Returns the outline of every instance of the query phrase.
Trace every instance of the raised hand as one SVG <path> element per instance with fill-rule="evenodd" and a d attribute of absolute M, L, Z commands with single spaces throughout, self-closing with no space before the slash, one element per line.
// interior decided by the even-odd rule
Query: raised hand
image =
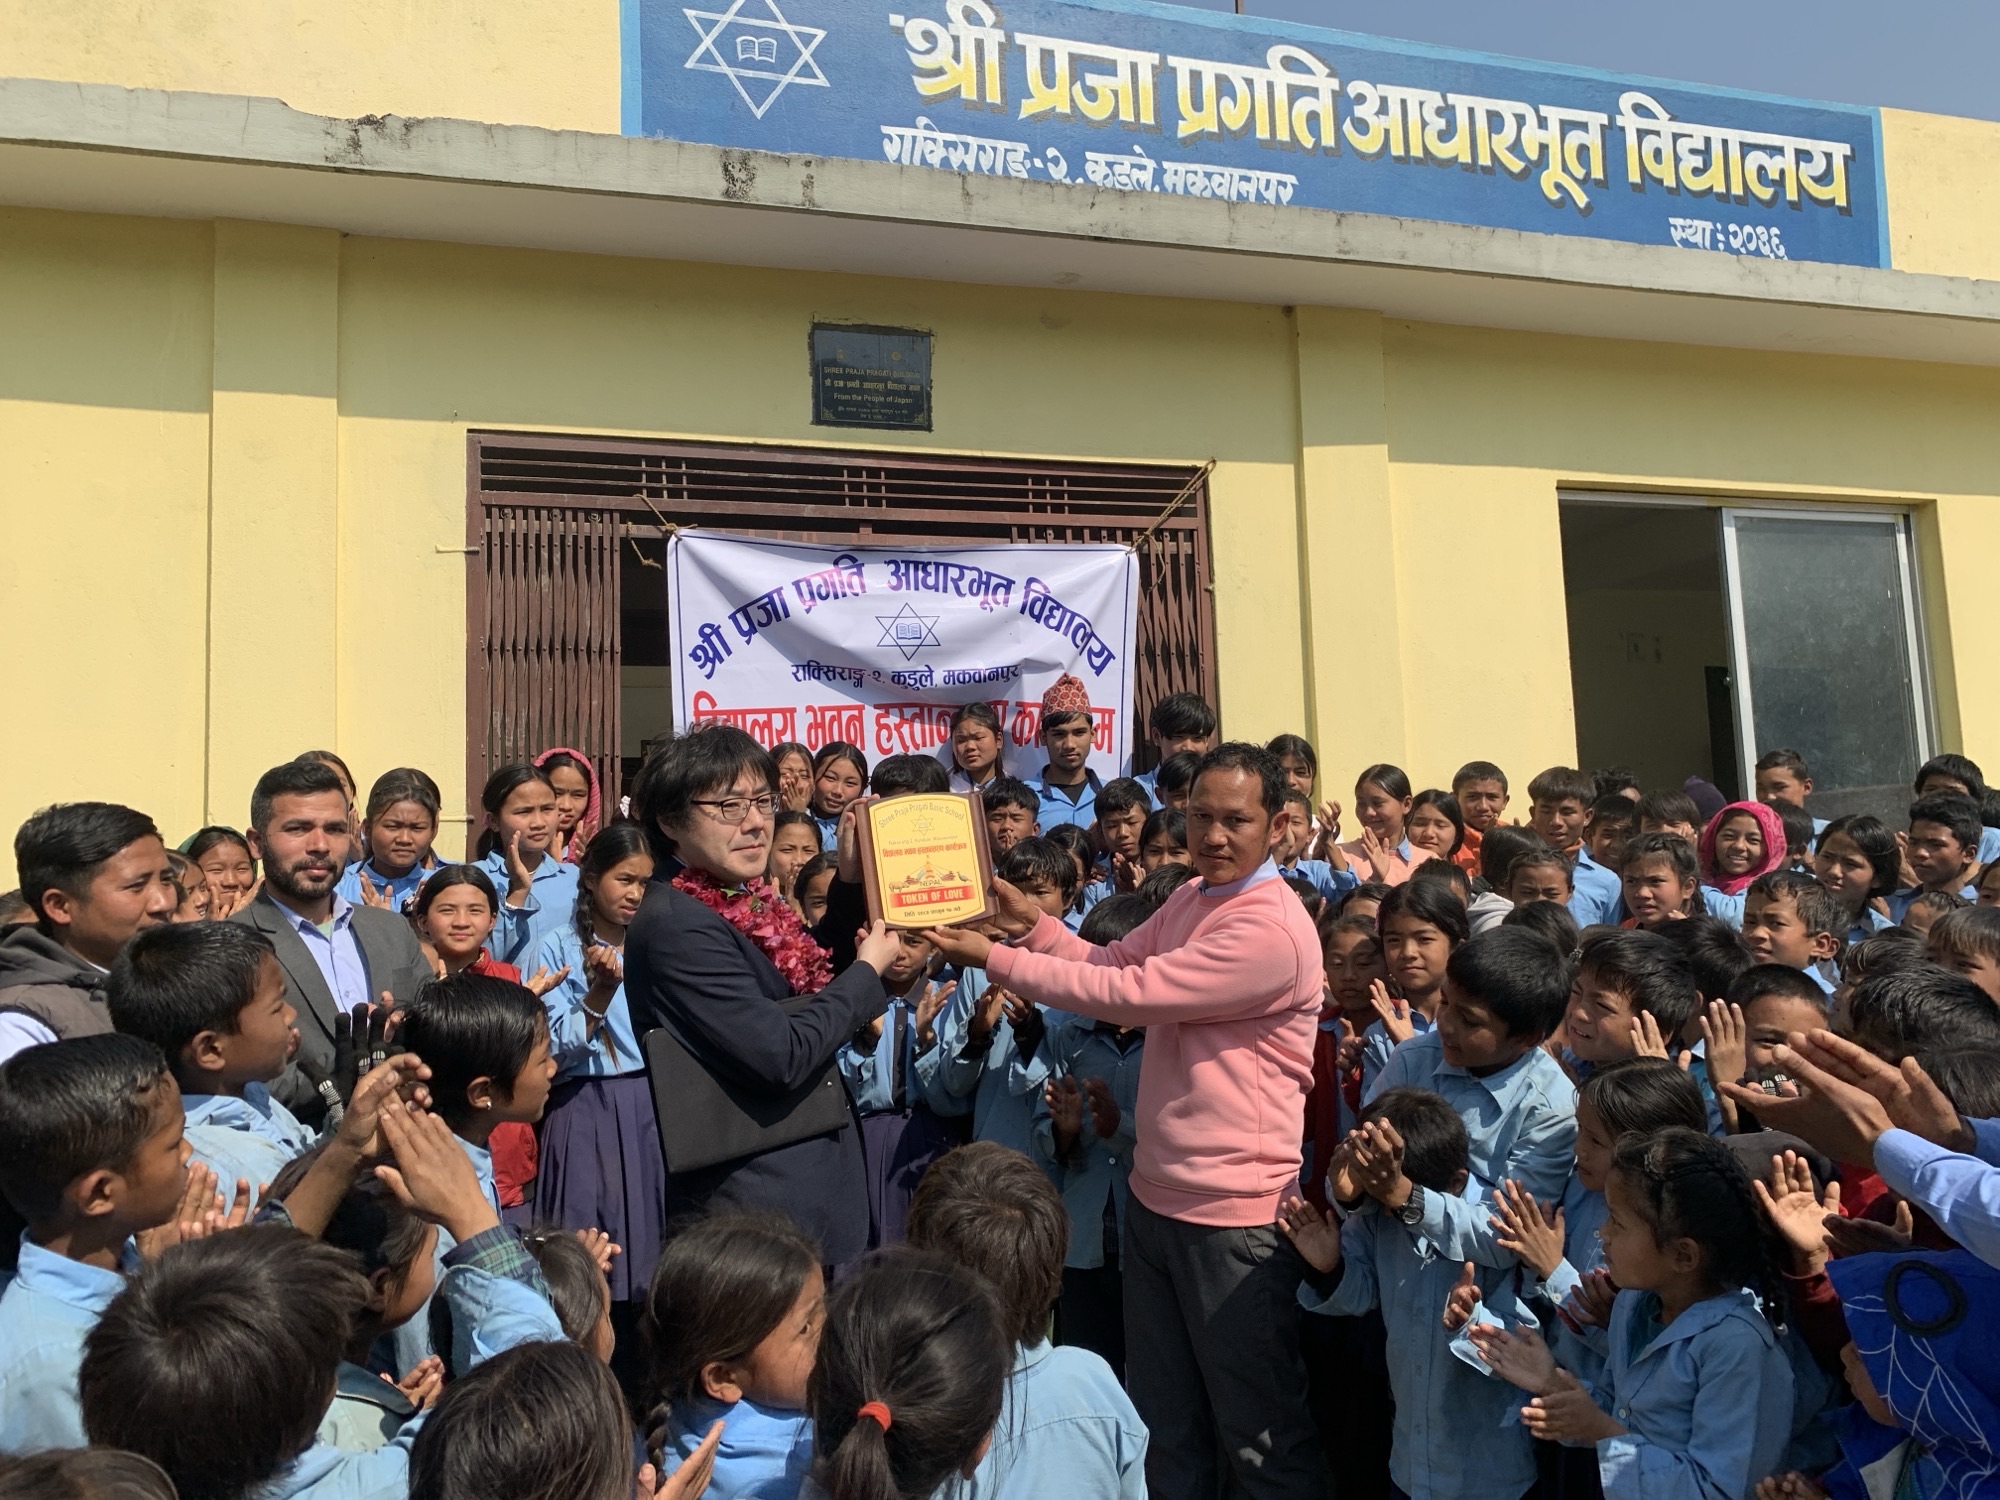
<path fill-rule="evenodd" d="M 1735 1083 L 1723 1083 L 1719 1090 L 1743 1108 L 1749 1108 L 1766 1127 L 1792 1132 L 1837 1161 L 1865 1167 L 1872 1164 L 1875 1142 L 1895 1124 L 1878 1097 L 1824 1069 L 1793 1045 L 1779 1045 L 1773 1057 L 1796 1088 L 1791 1097 L 1775 1096 Z M 1794 1032 L 1791 1042 L 1819 1054 L 1804 1036 Z"/>
<path fill-rule="evenodd" d="M 1046 1021 L 1039 1007 L 1033 1003 L 1010 994 L 1004 1002 L 1004 1013 L 1010 1024 L 1017 1049 L 1024 1062 L 1033 1058 L 1046 1034 Z"/>
<path fill-rule="evenodd" d="M 1344 1074 L 1360 1066 L 1364 1045 L 1363 1040 L 1354 1023 L 1343 1014 L 1336 1021 L 1338 1040 L 1335 1061 L 1337 1071 Z"/>
<path fill-rule="evenodd" d="M 1824 1199 L 1816 1190 L 1809 1165 L 1790 1150 L 1772 1157 L 1769 1181 L 1753 1180 L 1753 1191 L 1763 1212 L 1792 1252 L 1795 1272 L 1806 1275 L 1822 1269 L 1829 1256 L 1828 1222 L 1839 1215 L 1840 1186 L 1837 1180 L 1829 1182 Z"/>
<path fill-rule="evenodd" d="M 1893 1224 L 1830 1215 L 1823 1222 L 1832 1255 L 1838 1257 L 1909 1249 L 1913 1241 L 1913 1215 L 1910 1204 L 1905 1200 L 1897 1199 Z"/>
<path fill-rule="evenodd" d="M 379 1115 L 380 1134 L 394 1161 L 374 1167 L 375 1174 L 406 1207 L 419 1216 L 440 1225 L 462 1242 L 499 1223 L 498 1213 L 486 1195 L 466 1153 L 440 1116 L 412 1110 L 397 1099 L 382 1106 Z"/>
<path fill-rule="evenodd" d="M 367 906 L 386 910 L 391 908 L 390 889 L 387 885 L 379 889 L 370 881 L 364 870 L 356 870 L 363 904 Z"/>
<path fill-rule="evenodd" d="M 1384 981 L 1378 979 L 1370 982 L 1370 1003 L 1392 1045 L 1399 1045 L 1416 1034 L 1407 1000 L 1391 995 Z"/>
<path fill-rule="evenodd" d="M 1460 1276 L 1449 1293 L 1442 1317 L 1442 1324 L 1447 1332 L 1455 1333 L 1469 1322 L 1473 1312 L 1480 1302 L 1481 1296 L 1476 1277 L 1476 1268 L 1473 1262 L 1464 1262 Z"/>
<path fill-rule="evenodd" d="M 1339 1225 L 1302 1197 L 1291 1195 L 1281 1202 L 1278 1226 L 1310 1266 L 1320 1273 L 1331 1272 L 1341 1261 L 1341 1238 Z"/>
<path fill-rule="evenodd" d="M 1556 1369 L 1551 1389 L 1531 1400 L 1522 1412 L 1523 1424 L 1534 1438 L 1558 1442 L 1590 1443 L 1625 1434 L 1625 1428 L 1601 1410 L 1569 1371 Z"/>
<path fill-rule="evenodd" d="M 1373 878 L 1381 880 L 1389 869 L 1393 852 L 1372 829 L 1364 828 L 1361 836 L 1362 854 L 1370 865 Z"/>
<path fill-rule="evenodd" d="M 1049 1080 L 1044 1089 L 1044 1098 L 1050 1111 L 1052 1130 L 1058 1158 L 1068 1158 L 1074 1151 L 1082 1131 L 1083 1096 L 1074 1078 L 1068 1074 Z"/>
<path fill-rule="evenodd" d="M 622 1253 L 622 1247 L 615 1243 L 606 1232 L 598 1228 L 586 1227 L 575 1231 L 578 1240 L 597 1266 L 600 1272 L 608 1277 L 611 1271 L 613 1258 Z"/>
<path fill-rule="evenodd" d="M 969 1022 L 969 1033 L 974 1040 L 982 1040 L 991 1035 L 997 1026 L 1007 1002 L 1013 997 L 1001 986 L 989 984 L 976 1003 Z"/>
<path fill-rule="evenodd" d="M 1962 1154 L 1971 1153 L 1975 1143 L 1971 1127 L 1914 1058 L 1905 1058 L 1899 1068 L 1879 1059 L 1853 1042 L 1824 1029 L 1794 1040 L 1800 1051 L 1828 1073 L 1867 1092 L 1885 1107 L 1894 1125 Z"/>
<path fill-rule="evenodd" d="M 1329 1157 L 1326 1176 L 1327 1192 L 1331 1200 L 1343 1205 L 1352 1205 L 1364 1195 L 1356 1177 L 1354 1165 L 1353 1132 L 1339 1143 Z"/>
<path fill-rule="evenodd" d="M 861 884 L 864 877 L 860 855 L 857 824 L 861 809 L 870 798 L 861 797 L 850 803 L 839 815 L 836 825 L 836 878 L 848 884 Z"/>
<path fill-rule="evenodd" d="M 636 1490 L 637 1500 L 699 1500 L 711 1483 L 716 1454 L 725 1425 L 719 1418 L 712 1425 L 702 1442 L 672 1474 L 662 1481 L 652 1464 L 643 1465 L 638 1472 Z"/>
<path fill-rule="evenodd" d="M 955 992 L 957 980 L 928 984 L 914 1007 L 913 1020 L 917 1052 L 927 1051 L 936 1041 L 935 1023 Z"/>
<path fill-rule="evenodd" d="M 164 1223 L 139 1232 L 134 1237 L 137 1250 L 146 1259 L 154 1259 L 175 1245 L 203 1237 L 220 1225 L 224 1206 L 217 1190 L 217 1177 L 212 1168 L 197 1158 L 188 1162 L 183 1192 L 172 1217 Z M 239 1183 L 243 1192 L 247 1197 L 248 1183 Z"/>
<path fill-rule="evenodd" d="M 1537 1330 L 1524 1326 L 1509 1330 L 1493 1323 L 1472 1326 L 1467 1335 L 1494 1374 L 1533 1394 L 1542 1394 L 1557 1388 L 1558 1369 L 1553 1356 Z"/>
<path fill-rule="evenodd" d="M 1634 1056 L 1670 1060 L 1672 1055 L 1666 1038 L 1662 1035 L 1656 1018 L 1650 1011 L 1641 1011 L 1629 1021 Z"/>
<path fill-rule="evenodd" d="M 1742 1081 L 1747 1071 L 1747 1031 L 1742 1007 L 1718 999 L 1709 1003 L 1705 1012 L 1696 1019 L 1704 1044 L 1704 1055 L 1711 1083 Z"/>
<path fill-rule="evenodd" d="M 590 995 L 599 996 L 605 1004 L 623 983 L 622 952 L 606 943 L 597 943 L 583 950 L 582 961 Z"/>
<path fill-rule="evenodd" d="M 1564 1217 L 1559 1204 L 1541 1204 L 1518 1181 L 1508 1180 L 1501 1185 L 1491 1217 L 1498 1245 L 1516 1255 L 1544 1281 L 1565 1259 Z"/>
<path fill-rule="evenodd" d="M 1391 1209 L 1399 1207 L 1409 1198 L 1413 1186 L 1402 1171 L 1404 1141 L 1387 1121 L 1378 1119 L 1362 1125 L 1348 1137 L 1354 1144 L 1354 1179 L 1361 1190 Z"/>
<path fill-rule="evenodd" d="M 1091 1077 L 1085 1083 L 1085 1098 L 1092 1117 L 1092 1127 L 1099 1138 L 1109 1140 L 1117 1134 L 1123 1113 L 1103 1078 Z"/>
<path fill-rule="evenodd" d="M 1120 893 L 1136 890 L 1144 874 L 1137 863 L 1114 851 L 1111 856 L 1111 873 L 1113 890 Z"/>

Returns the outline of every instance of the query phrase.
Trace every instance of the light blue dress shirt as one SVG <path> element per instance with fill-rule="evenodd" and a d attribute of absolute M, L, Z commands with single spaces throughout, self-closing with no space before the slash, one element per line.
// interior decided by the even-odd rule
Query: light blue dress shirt
<path fill-rule="evenodd" d="M 1350 869 L 1335 870 L 1329 862 L 1322 860 L 1297 860 L 1291 866 L 1280 867 L 1280 874 L 1288 878 L 1306 880 L 1324 900 L 1330 902 L 1338 900 L 1340 896 L 1358 886 L 1360 878 Z"/>
<path fill-rule="evenodd" d="M 186 1133 L 193 1155 L 216 1172 L 218 1189 L 227 1207 L 234 1208 L 236 1182 L 248 1181 L 254 1193 L 270 1183 L 285 1164 L 317 1142 L 317 1136 L 269 1093 L 263 1083 L 246 1083 L 243 1096 L 183 1094 Z"/>
<path fill-rule="evenodd" d="M 942 1013 L 934 1023 L 934 1041 L 928 1049 L 918 1050 L 912 1005 L 907 997 L 892 1000 L 884 1013 L 882 1034 L 873 1048 L 865 1052 L 849 1042 L 836 1055 L 837 1065 L 860 1116 L 910 1109 L 921 1102 L 940 1115 L 964 1115 L 967 1106 L 947 1094 L 939 1080 L 942 1051 L 936 1036 Z"/>
<path fill-rule="evenodd" d="M 1737 1289 L 1692 1305 L 1648 1340 L 1643 1332 L 1657 1315 L 1658 1299 L 1654 1293 L 1625 1289 L 1616 1298 L 1606 1339 L 1607 1359 L 1602 1373 L 1586 1385 L 1592 1396 L 1628 1433 L 1596 1444 L 1605 1500 L 1743 1500 L 1760 1479 L 1776 1471 L 1789 1439 L 1793 1419 L 1794 1381 L 1790 1361 L 1749 1290 Z"/>
<path fill-rule="evenodd" d="M 1073 1077 L 1081 1090 L 1091 1077 L 1103 1080 L 1120 1112 L 1119 1124 L 1110 1139 L 1097 1135 L 1086 1097 L 1076 1149 L 1068 1157 L 1057 1157 L 1052 1117 L 1043 1091 L 1032 1101 L 1034 1156 L 1057 1181 L 1071 1224 L 1065 1266 L 1092 1270 L 1105 1264 L 1105 1215 L 1108 1201 L 1122 1243 L 1135 1132 L 1134 1124 L 1143 1047 L 1143 1028 L 1135 1028 L 1119 1039 L 1115 1024 L 1074 1016 L 1051 1031 L 1046 1047 L 1053 1077 Z"/>
<path fill-rule="evenodd" d="M 1028 783 L 1040 799 L 1039 826 L 1043 834 L 1060 824 L 1071 824 L 1088 830 L 1095 824 L 1095 801 L 1102 782 L 1095 771 L 1086 769 L 1086 777 L 1082 786 L 1071 789 L 1059 789 L 1050 785 L 1044 777 Z"/>
<path fill-rule="evenodd" d="M 1586 847 L 1579 845 L 1572 876 L 1573 892 L 1567 907 L 1580 927 L 1594 925 L 1615 925 L 1623 919 L 1622 880 L 1617 873 L 1594 860 Z"/>
<path fill-rule="evenodd" d="M 1515 1180 L 1544 1202 L 1562 1194 L 1574 1165 L 1576 1090 L 1557 1062 L 1539 1047 L 1533 1047 L 1508 1067 L 1482 1078 L 1443 1061 L 1441 1039 L 1435 1031 L 1411 1038 L 1392 1054 L 1368 1099 L 1393 1086 L 1412 1086 L 1433 1090 L 1453 1105 L 1469 1132 L 1471 1171 L 1489 1191 L 1505 1180 Z M 1503 1268 L 1517 1265 L 1517 1257 L 1500 1248 L 1485 1209 L 1472 1207 L 1465 1199 L 1426 1192 L 1421 1229 L 1449 1260 Z"/>
<path fill-rule="evenodd" d="M 745 1398 L 732 1404 L 703 1400 L 675 1404 L 669 1415 L 670 1428 L 662 1457 L 662 1479 L 675 1473 L 700 1444 L 716 1419 L 724 1420 L 723 1434 L 715 1456 L 713 1474 L 702 1500 L 795 1500 L 813 1457 L 813 1424 L 806 1412 L 764 1407 Z"/>
<path fill-rule="evenodd" d="M 2000 1120 L 1971 1121 L 1975 1137 L 1974 1156 L 1957 1153 L 1906 1130 L 1892 1129 L 1879 1137 L 1874 1150 L 1874 1167 L 1889 1187 L 1927 1212 L 1952 1239 L 1990 1265 L 2000 1266 Z"/>
<path fill-rule="evenodd" d="M 568 968 L 565 978 L 541 996 L 549 1023 L 551 1051 L 558 1066 L 558 1080 L 580 1077 L 605 1077 L 642 1072 L 644 1067 L 622 983 L 615 990 L 593 1035 L 591 1028 L 595 1021 L 583 1004 L 591 983 L 585 968 L 582 941 L 572 921 L 545 936 L 523 973 L 545 970 L 552 974 Z"/>
<path fill-rule="evenodd" d="M 1047 1341 L 1019 1347 L 991 1444 L 970 1480 L 955 1478 L 939 1489 L 935 1500 L 1125 1500 L 1143 1500 L 1147 1493 L 1143 1468 L 1149 1433 L 1107 1363 L 1098 1355 L 1077 1347 L 1052 1347 Z"/>
<path fill-rule="evenodd" d="M 967 969 L 958 975 L 958 987 L 937 1024 L 939 1058 L 936 1087 L 950 1114 L 972 1113 L 974 1138 L 995 1141 L 1034 1158 L 1032 1105 L 1049 1078 L 1047 1036 L 1030 1061 L 1022 1062 L 1010 1023 L 1003 1013 L 984 1052 L 969 1050 L 971 1018 L 988 985 L 984 969 Z M 1046 1028 L 1052 1029 L 1067 1018 L 1069 1013 L 1042 1006 Z"/>
<path fill-rule="evenodd" d="M 1143 788 L 1151 804 L 1151 809 L 1157 809 L 1163 805 L 1156 783 L 1158 772 L 1157 768 L 1143 773 L 1135 773 L 1131 778 Z"/>
<path fill-rule="evenodd" d="M 272 902 L 276 910 L 292 925 L 321 973 L 340 1010 L 350 1012 L 355 1005 L 374 1003 L 378 997 L 372 993 L 365 959 L 351 925 L 352 905 L 337 893 L 332 896 L 332 914 L 325 929 L 279 902 Z"/>
<path fill-rule="evenodd" d="M 1896 925 L 1894 920 L 1872 906 L 1864 906 L 1849 929 L 1845 941 L 1850 946 L 1866 938 Z"/>
<path fill-rule="evenodd" d="M 1910 907 L 1922 892 L 1922 887 L 1910 887 L 1895 891 L 1887 897 L 1887 903 L 1893 923 L 1901 924 Z M 1978 894 L 1975 885 L 1967 884 L 1959 889 L 1958 893 L 1966 902 L 1976 904 Z"/>
<path fill-rule="evenodd" d="M 452 1310 L 458 1369 L 468 1368 L 523 1342 L 563 1342 L 565 1335 L 542 1288 L 462 1263 L 448 1267 L 435 1295 L 445 1296 Z M 409 1418 L 386 1444 L 367 1452 L 344 1451 L 322 1440 L 279 1470 L 258 1492 L 259 1500 L 407 1500 L 409 1452 L 429 1413 L 420 1412 Z M 485 1237 L 466 1242 L 469 1248 Z"/>
<path fill-rule="evenodd" d="M 1731 928 L 1740 932 L 1743 918 L 1746 897 L 1745 893 L 1727 894 L 1714 887 L 1704 884 L 1700 888 L 1700 897 L 1708 914 L 1724 920 Z"/>
<path fill-rule="evenodd" d="M 2000 829 L 1992 826 L 1982 826 L 1978 846 L 1977 857 L 1979 864 L 1983 866 L 2000 857 Z"/>
<path fill-rule="evenodd" d="M 33 1243 L 22 1235 L 17 1272 L 0 1297 L 0 1452 L 21 1453 L 86 1446 L 76 1382 L 86 1336 L 126 1283 L 126 1273 L 138 1268 L 137 1248 L 128 1240 L 123 1255 L 124 1270 L 109 1270 L 64 1257 Z"/>
<path fill-rule="evenodd" d="M 386 1336 L 393 1352 L 394 1374 L 399 1379 L 418 1363 L 435 1352 L 430 1335 L 429 1298 L 405 1323 Z M 453 1136 L 472 1164 L 483 1193 L 497 1214 L 501 1210 L 490 1150 Z M 451 1233 L 440 1225 L 436 1231 L 433 1255 L 436 1279 L 432 1296 L 436 1296 L 446 1271 L 446 1259 L 457 1243 Z M 462 1360 L 451 1367 L 461 1372 L 469 1366 Z"/>
<path fill-rule="evenodd" d="M 547 854 L 532 872 L 530 888 L 521 907 L 510 906 L 506 900 L 510 879 L 504 850 L 496 849 L 477 863 L 492 879 L 501 903 L 489 946 L 494 958 L 522 969 L 524 979 L 533 975 L 531 960 L 543 941 L 553 932 L 573 926 L 578 888 L 578 868 Z"/>
<path fill-rule="evenodd" d="M 1372 1096 L 1376 1082 L 1398 1044 L 1391 1039 L 1383 1022 L 1379 1018 L 1367 1025 L 1362 1034 L 1361 1078 L 1364 1101 Z M 1413 1007 L 1408 1014 L 1415 1037 L 1434 1031 L 1435 1021 Z"/>
<path fill-rule="evenodd" d="M 403 874 L 391 876 L 381 873 L 371 860 L 363 860 L 347 867 L 336 884 L 335 893 L 353 905 L 364 904 L 360 878 L 364 875 L 378 894 L 386 890 L 391 911 L 401 914 L 407 902 L 415 896 L 426 878 L 436 872 L 436 864 L 426 869 L 421 863 Z M 498 889 L 505 891 L 504 878 Z"/>
<path fill-rule="evenodd" d="M 1354 1317 L 1379 1308 L 1388 1333 L 1387 1358 L 1395 1409 L 1390 1472 L 1397 1487 L 1416 1500 L 1518 1500 L 1534 1486 L 1536 1471 L 1531 1440 L 1516 1416 L 1525 1399 L 1517 1388 L 1473 1366 L 1454 1353 L 1441 1316 L 1461 1270 L 1462 1257 L 1386 1213 L 1371 1199 L 1342 1223 L 1340 1280 L 1330 1295 L 1320 1299 L 1309 1285 L 1300 1286 L 1298 1299 L 1310 1312 Z M 1476 1274 L 1488 1315 L 1511 1328 L 1524 1320 L 1511 1290 L 1512 1272 L 1483 1267 Z M 1462 1196 L 1449 1199 L 1468 1215 L 1487 1215 L 1487 1189 L 1474 1178 Z M 1426 1188 L 1425 1203 L 1447 1195 Z"/>

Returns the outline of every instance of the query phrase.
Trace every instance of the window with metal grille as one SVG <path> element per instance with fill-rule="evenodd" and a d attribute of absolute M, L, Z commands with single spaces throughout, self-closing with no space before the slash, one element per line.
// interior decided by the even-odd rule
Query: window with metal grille
<path fill-rule="evenodd" d="M 469 439 L 468 785 L 475 793 L 492 767 L 559 743 L 585 750 L 599 769 L 608 801 L 615 799 L 630 770 L 620 701 L 628 668 L 667 668 L 663 547 L 669 529 L 687 526 L 816 543 L 887 540 L 1141 543 L 1135 724 L 1166 694 L 1187 689 L 1215 701 L 1206 485 L 1195 470 L 1174 466 L 1033 464 L 989 459 L 474 432 Z"/>

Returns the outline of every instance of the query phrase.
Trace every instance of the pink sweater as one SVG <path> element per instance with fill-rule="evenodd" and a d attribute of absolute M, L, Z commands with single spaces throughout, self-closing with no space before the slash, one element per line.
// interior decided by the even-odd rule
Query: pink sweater
<path fill-rule="evenodd" d="M 1138 1095 L 1131 1190 L 1148 1209 L 1167 1217 L 1201 1225 L 1245 1227 L 1273 1224 L 1283 1194 L 1296 1190 L 1323 974 L 1314 922 L 1282 879 L 1265 879 L 1231 896 L 1207 896 L 1195 880 L 1182 885 L 1149 921 L 1109 948 L 1087 944 L 1046 915 L 1019 946 L 995 946 L 986 967 L 988 979 L 1030 1000 L 1094 1018 L 1147 1028 Z"/>

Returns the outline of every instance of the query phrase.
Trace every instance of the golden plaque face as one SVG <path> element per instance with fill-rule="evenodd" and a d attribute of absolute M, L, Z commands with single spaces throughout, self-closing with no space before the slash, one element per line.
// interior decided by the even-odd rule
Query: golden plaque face
<path fill-rule="evenodd" d="M 916 929 L 975 921 L 990 914 L 991 867 L 982 799 L 977 792 L 903 795 L 866 802 L 857 823 L 870 916 L 895 929 Z"/>

